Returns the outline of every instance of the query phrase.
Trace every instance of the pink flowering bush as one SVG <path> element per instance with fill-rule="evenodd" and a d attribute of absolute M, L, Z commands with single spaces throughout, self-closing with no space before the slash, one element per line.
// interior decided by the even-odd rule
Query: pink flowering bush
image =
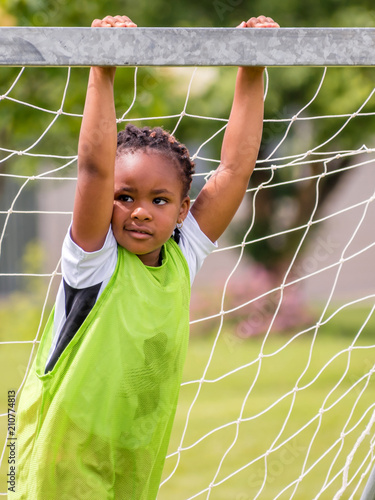
<path fill-rule="evenodd" d="M 271 333 L 286 332 L 291 331 L 304 325 L 311 320 L 311 316 L 307 309 L 306 303 L 301 283 L 280 288 L 283 279 L 271 273 L 260 265 L 253 265 L 237 271 L 233 275 L 226 286 L 223 303 L 223 310 L 227 313 L 224 317 L 226 322 L 230 321 L 236 335 L 242 338 L 264 335 L 271 326 Z M 224 283 L 213 287 L 211 282 L 205 287 L 201 287 L 192 294 L 191 311 L 191 318 L 193 322 L 207 317 L 220 315 Z M 196 323 L 195 330 L 201 333 L 208 331 L 207 325 L 212 319 Z"/>

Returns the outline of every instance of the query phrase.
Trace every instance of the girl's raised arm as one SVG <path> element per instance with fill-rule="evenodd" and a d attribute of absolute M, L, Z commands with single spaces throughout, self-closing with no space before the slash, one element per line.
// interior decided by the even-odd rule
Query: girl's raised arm
<path fill-rule="evenodd" d="M 223 140 L 220 165 L 202 189 L 191 209 L 192 213 L 203 231 L 211 241 L 216 241 L 228 226 L 239 206 L 244 196 L 257 159 L 262 134 L 263 114 L 263 67 L 240 67 L 238 71 L 232 108 L 230 116 Z M 241 23 L 238 28 L 254 27 L 258 28 L 279 27 L 272 19 L 264 16 L 260 16 Z"/>
<path fill-rule="evenodd" d="M 75 197 L 71 235 L 72 239 L 84 250 L 89 252 L 99 250 L 103 244 L 111 222 L 114 196 L 114 168 L 117 144 L 117 130 L 113 91 L 115 68 L 111 67 L 91 67 L 78 147 L 78 177 Z M 136 25 L 126 16 L 108 16 L 101 20 L 94 20 L 91 27 L 135 27 Z"/>

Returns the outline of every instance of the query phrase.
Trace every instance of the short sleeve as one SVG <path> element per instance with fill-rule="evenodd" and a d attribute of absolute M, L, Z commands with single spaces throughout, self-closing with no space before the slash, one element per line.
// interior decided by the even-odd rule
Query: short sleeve
<path fill-rule="evenodd" d="M 217 248 L 217 243 L 213 243 L 203 232 L 200 228 L 198 223 L 190 212 L 189 212 L 180 231 L 181 235 L 179 245 L 184 256 L 187 261 L 190 273 L 190 277 L 191 283 L 193 283 L 195 276 L 200 269 L 205 259 L 211 252 Z"/>
<path fill-rule="evenodd" d="M 71 238 L 71 231 L 69 230 L 64 240 L 62 250 L 62 275 L 67 284 L 74 288 L 85 288 L 108 281 L 112 275 L 116 267 L 117 259 L 117 243 L 114 237 L 111 226 L 102 248 L 94 252 L 86 252 L 77 245 Z"/>

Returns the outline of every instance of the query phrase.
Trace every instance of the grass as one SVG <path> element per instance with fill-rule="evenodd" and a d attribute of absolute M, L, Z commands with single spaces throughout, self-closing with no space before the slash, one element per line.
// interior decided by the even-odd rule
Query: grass
<path fill-rule="evenodd" d="M 319 329 L 315 338 L 313 329 L 297 337 L 282 335 L 269 336 L 263 348 L 263 357 L 259 360 L 263 337 L 244 340 L 229 335 L 234 325 L 225 324 L 205 377 L 205 381 L 218 381 L 199 384 L 212 349 L 213 337 L 191 337 L 183 381 L 194 381 L 182 386 L 170 447 L 171 456 L 166 461 L 164 477 L 168 476 L 177 466 L 175 473 L 160 489 L 159 500 L 180 500 L 192 497 L 206 499 L 208 491 L 198 494 L 214 482 L 209 499 L 218 500 L 251 500 L 261 490 L 260 499 L 274 499 L 286 487 L 286 491 L 277 498 L 283 499 L 290 498 L 294 488 L 288 486 L 300 476 L 302 470 L 309 471 L 300 483 L 293 498 L 297 500 L 311 500 L 321 489 L 329 472 L 329 481 L 337 476 L 319 498 L 331 500 L 340 487 L 342 479 L 341 469 L 373 413 L 367 410 L 374 404 L 373 379 L 362 378 L 375 364 L 375 320 L 371 318 L 352 350 L 348 350 L 370 310 L 345 308 Z M 31 351 L 31 344 L 2 344 L 1 349 L 0 375 L 4 385 L 0 395 L 0 413 L 6 412 L 7 391 L 19 386 Z M 39 322 L 38 310 L 29 310 L 17 300 L 19 311 L 10 315 L 0 308 L 1 341 L 12 338 L 19 340 L 32 339 Z M 371 431 L 359 445 L 349 469 L 349 481 L 366 458 L 370 445 Z M 363 466 L 341 498 L 349 498 L 364 471 Z M 6 458 L 1 468 L 0 492 L 6 491 Z M 189 417 L 187 429 L 182 444 L 183 451 L 179 455 L 175 453 L 180 444 L 188 412 L 195 398 Z M 6 435 L 6 417 L 0 419 L 1 437 Z M 271 448 L 267 461 L 267 474 L 265 484 L 265 452 Z M 365 479 L 353 497 L 358 499 L 365 483 Z M 293 394 L 297 381 L 299 390 Z M 241 415 L 241 424 L 235 424 Z M 325 408 L 320 416 L 319 408 Z"/>
<path fill-rule="evenodd" d="M 355 335 L 370 311 L 365 309 L 345 309 L 337 314 L 313 337 L 313 331 L 294 339 L 283 335 L 271 336 L 265 344 L 261 363 L 257 361 L 263 338 L 243 340 L 231 338 L 224 328 L 205 378 L 212 381 L 241 366 L 246 367 L 214 383 L 203 383 L 191 411 L 182 447 L 188 449 L 167 459 L 163 477 L 167 477 L 177 465 L 176 472 L 161 488 L 159 500 L 177 500 L 193 497 L 205 500 L 208 491 L 198 494 L 213 482 L 220 485 L 213 487 L 209 498 L 215 500 L 251 500 L 261 489 L 260 499 L 273 499 L 286 487 L 286 491 L 277 498 L 290 498 L 294 487 L 287 487 L 300 476 L 302 470 L 312 469 L 298 485 L 294 499 L 306 500 L 314 498 L 323 486 L 328 472 L 333 462 L 328 482 L 338 473 L 370 418 L 373 411 L 366 412 L 374 403 L 373 391 L 374 377 L 352 386 L 373 367 L 375 362 L 375 320 L 371 319 L 355 344 L 357 348 L 347 351 Z M 190 344 L 184 377 L 184 381 L 201 379 L 213 344 L 213 338 L 195 338 Z M 199 388 L 199 382 L 182 387 L 169 453 L 175 453 L 179 446 L 187 415 Z M 357 449 L 349 470 L 349 479 L 353 477 L 370 447 L 368 435 Z M 341 485 L 342 473 L 318 498 L 331 500 Z M 341 498 L 349 498 L 364 470 L 363 466 Z M 263 487 L 265 468 L 264 454 L 271 446 L 273 450 L 267 458 L 268 473 Z M 365 479 L 353 498 L 359 498 L 365 483 Z M 292 391 L 298 382 L 300 390 L 294 395 Z M 237 428 L 236 423 L 241 414 L 243 420 Z M 347 434 L 341 443 L 340 432 Z M 363 423 L 355 427 L 365 413 Z M 326 409 L 319 418 L 319 408 Z"/>

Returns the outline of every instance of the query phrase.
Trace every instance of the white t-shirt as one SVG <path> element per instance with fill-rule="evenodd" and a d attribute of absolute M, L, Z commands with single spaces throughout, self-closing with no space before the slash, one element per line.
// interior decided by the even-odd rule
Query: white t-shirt
<path fill-rule="evenodd" d="M 47 365 L 56 347 L 61 331 L 66 328 L 69 321 L 73 317 L 73 324 L 78 322 L 74 320 L 75 309 L 80 308 L 82 303 L 79 298 L 87 292 L 91 297 L 89 306 L 85 303 L 86 312 L 84 317 L 88 315 L 87 307 L 92 308 L 98 298 L 110 280 L 115 270 L 117 262 L 117 242 L 110 227 L 102 248 L 94 252 L 85 252 L 70 238 L 70 227 L 62 246 L 62 275 L 63 279 L 56 298 L 54 320 L 54 336 L 49 355 Z M 212 243 L 202 231 L 190 211 L 180 231 L 180 239 L 178 244 L 187 262 L 190 274 L 190 279 L 192 283 L 205 258 L 217 247 L 217 243 Z"/>

